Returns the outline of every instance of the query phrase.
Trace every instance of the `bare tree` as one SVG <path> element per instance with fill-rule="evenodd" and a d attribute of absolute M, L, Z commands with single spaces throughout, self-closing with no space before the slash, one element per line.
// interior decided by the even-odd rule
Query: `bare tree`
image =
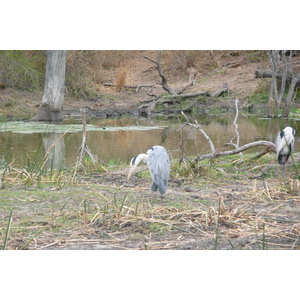
<path fill-rule="evenodd" d="M 189 93 L 183 94 L 184 91 L 190 87 L 194 87 L 196 83 L 195 84 L 196 79 L 197 71 L 195 68 L 191 67 L 187 69 L 189 76 L 188 82 L 187 82 L 179 88 L 175 89 L 169 86 L 168 80 L 164 73 L 163 72 L 161 66 L 161 56 L 163 51 L 158 51 L 158 53 L 157 60 L 144 56 L 144 58 L 156 64 L 156 67 L 161 78 L 161 82 L 160 83 L 164 90 L 168 92 L 170 97 L 175 98 L 183 98 L 201 96 L 201 95 L 210 96 L 210 93 L 203 91 L 201 91 L 193 93 Z M 163 96 L 167 99 L 168 96 Z"/>
<path fill-rule="evenodd" d="M 169 93 L 169 95 L 165 95 L 157 96 L 153 94 L 150 95 L 150 90 L 147 94 L 155 98 L 149 100 L 143 101 L 141 105 L 140 105 L 138 109 L 143 109 L 148 115 L 155 109 L 157 102 L 164 103 L 171 103 L 177 98 L 187 98 L 200 96 L 202 95 L 207 96 L 211 96 L 209 92 L 204 91 L 200 91 L 192 93 L 184 93 L 187 89 L 191 87 L 191 88 L 195 87 L 196 83 L 196 79 L 197 71 L 195 68 L 191 67 L 186 70 L 189 74 L 189 78 L 187 82 L 180 87 L 176 89 L 172 88 L 169 84 L 168 80 L 162 70 L 161 63 L 161 58 L 163 51 L 158 51 L 157 59 L 155 60 L 146 56 L 144 58 L 154 63 L 161 79 L 160 85 L 161 85 L 163 89 Z M 152 89 L 151 92 L 152 94 Z"/>
<path fill-rule="evenodd" d="M 288 117 L 290 110 L 293 97 L 296 85 L 300 78 L 300 72 L 296 75 L 293 69 L 292 55 L 293 55 L 292 50 L 290 51 L 289 60 L 288 64 L 286 56 L 287 51 L 283 50 L 271 50 L 267 52 L 271 61 L 272 71 L 272 78 L 269 98 L 268 113 L 268 117 L 272 117 L 279 118 L 279 111 L 282 105 L 283 107 L 283 111 L 280 117 Z M 277 85 L 277 80 L 281 63 L 282 67 L 280 90 Z M 283 98 L 285 90 L 288 82 L 287 78 L 289 78 L 290 83 L 289 84 L 288 92 L 284 100 Z"/>
<path fill-rule="evenodd" d="M 44 92 L 41 105 L 38 114 L 31 120 L 38 121 L 58 121 L 62 120 L 62 113 L 64 101 L 65 80 L 66 58 L 67 51 L 63 50 L 49 50 L 47 53 L 47 60 L 45 82 Z"/>

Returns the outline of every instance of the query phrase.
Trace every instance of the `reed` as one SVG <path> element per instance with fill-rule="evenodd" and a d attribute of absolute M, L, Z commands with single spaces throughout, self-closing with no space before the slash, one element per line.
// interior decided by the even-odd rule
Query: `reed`
<path fill-rule="evenodd" d="M 268 245 L 266 235 L 265 227 L 265 223 L 263 223 L 262 226 L 263 233 L 262 236 L 262 250 L 268 250 Z"/>
<path fill-rule="evenodd" d="M 12 213 L 13 209 L 11 209 L 9 216 L 8 222 L 5 235 L 3 246 L 3 250 L 6 250 L 6 247 L 8 239 L 11 226 L 12 220 Z"/>

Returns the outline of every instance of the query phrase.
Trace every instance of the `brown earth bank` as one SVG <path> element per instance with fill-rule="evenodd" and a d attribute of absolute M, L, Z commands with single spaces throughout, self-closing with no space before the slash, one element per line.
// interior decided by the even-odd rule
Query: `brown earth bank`
<path fill-rule="evenodd" d="M 196 166 L 182 165 L 178 166 L 178 162 L 173 161 L 167 193 L 162 198 L 150 190 L 151 180 L 146 166 L 140 167 L 131 179 L 127 180 L 128 166 L 105 166 L 101 164 L 91 168 L 87 163 L 83 167 L 56 173 L 37 174 L 11 167 L 2 174 L 0 197 L 0 244 L 7 249 L 75 249 L 113 250 L 118 249 L 154 250 L 167 249 L 300 249 L 300 209 L 299 156 L 297 152 L 284 170 L 278 166 L 275 153 L 269 153 L 258 159 L 253 159 L 248 154 L 243 161 L 239 155 L 201 161 Z M 238 54 L 218 57 L 218 67 L 211 71 L 207 66 L 199 69 L 196 84 L 192 91 L 206 91 L 213 92 L 222 88 L 227 82 L 230 92 L 227 97 L 215 99 L 209 98 L 198 107 L 203 111 L 209 107 L 234 107 L 234 97 L 239 97 L 241 103 L 247 105 L 248 96 L 258 90 L 268 79 L 255 79 L 254 73 L 257 68 L 269 69 L 269 61 L 260 53 L 250 56 Z M 99 96 L 92 99 L 72 99 L 66 96 L 65 117 L 79 116 L 79 108 L 85 108 L 89 116 L 110 117 L 126 113 L 140 114 L 138 108 L 143 101 L 150 99 L 148 88 L 141 88 L 138 92 L 129 87 L 116 91 L 115 87 L 99 85 Z M 30 93 L 7 88 L 0 91 L 0 102 L 2 114 L 9 119 L 18 118 L 26 119 L 34 115 L 42 98 L 42 93 Z M 155 59 L 156 51 L 132 52 L 132 59 L 127 62 L 127 78 L 126 85 L 154 85 L 152 93 L 158 96 L 166 92 L 159 86 L 160 79 L 152 63 L 142 57 L 146 55 Z M 186 83 L 188 75 L 183 76 L 174 74 L 170 79 L 170 85 L 176 87 Z M 117 74 L 112 73 L 110 83 L 116 83 Z M 165 114 L 171 113 L 170 106 L 166 105 Z"/>
<path fill-rule="evenodd" d="M 148 114 L 142 103 L 146 104 L 154 99 L 154 95 L 158 97 L 167 94 L 160 84 L 161 79 L 153 63 L 145 58 L 145 56 L 156 60 L 158 51 L 132 51 L 120 68 L 107 71 L 105 75 L 106 80 L 94 87 L 95 96 L 83 99 L 65 96 L 64 117 L 79 117 L 81 108 L 85 109 L 88 117 L 104 118 L 117 117 L 125 114 L 144 115 Z M 255 69 L 270 69 L 270 62 L 264 51 L 256 51 L 249 53 L 245 51 L 217 51 L 212 60 L 209 51 L 204 51 L 197 65 L 197 74 L 194 86 L 188 88 L 184 93 L 191 93 L 202 91 L 213 93 L 222 89 L 225 83 L 228 87 L 228 92 L 219 97 L 204 96 L 199 99 L 191 97 L 186 99 L 194 106 L 198 108 L 198 113 L 206 113 L 210 107 L 222 107 L 225 111 L 234 107 L 234 98 L 239 97 L 241 106 L 249 106 L 248 97 L 261 89 L 264 85 L 269 84 L 270 79 L 255 79 Z M 0 91 L 0 108 L 3 116 L 9 119 L 28 119 L 36 114 L 42 98 L 42 92 L 28 92 L 7 88 Z M 168 78 L 169 84 L 173 89 L 183 86 L 188 80 L 188 71 L 178 71 L 166 68 L 165 74 Z M 171 102 L 164 104 L 164 107 L 159 111 L 167 114 L 180 112 L 180 107 L 173 106 L 178 102 Z M 121 83 L 119 78 L 123 73 L 124 77 Z M 164 68 L 164 62 L 161 67 Z M 257 105 L 261 106 L 258 101 Z"/>

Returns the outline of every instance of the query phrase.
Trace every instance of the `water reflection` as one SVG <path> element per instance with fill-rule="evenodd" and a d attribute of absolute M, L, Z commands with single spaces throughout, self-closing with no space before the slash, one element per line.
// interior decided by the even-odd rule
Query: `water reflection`
<path fill-rule="evenodd" d="M 65 145 L 64 136 L 58 133 L 50 133 L 43 135 L 42 139 L 44 147 L 45 155 L 45 160 L 47 169 L 63 169 L 66 167 L 65 152 Z"/>
<path fill-rule="evenodd" d="M 155 125 L 168 126 L 163 129 L 156 129 L 144 131 L 107 131 L 87 132 L 87 144 L 94 155 L 106 162 L 113 160 L 119 160 L 129 162 L 134 155 L 144 152 L 150 147 L 154 145 L 163 145 L 171 154 L 173 158 L 179 158 L 181 154 L 179 148 L 181 139 L 179 129 L 181 128 L 184 121 L 177 118 L 156 120 L 158 119 L 139 119 L 124 117 L 124 118 L 108 120 L 107 119 L 89 121 L 94 125 L 105 127 L 117 126 L 151 126 Z M 2 156 L 8 148 L 12 153 L 14 165 L 22 167 L 26 166 L 31 162 L 38 160 L 43 160 L 46 154 L 48 155 L 47 168 L 71 166 L 76 163 L 79 148 L 81 144 L 82 135 L 80 132 L 76 133 L 68 133 L 64 137 L 60 138 L 62 134 L 54 133 L 41 133 L 23 134 L 7 132 L 0 132 L 0 139 L 1 143 L 0 152 Z M 284 120 L 261 119 L 253 117 L 240 116 L 238 120 L 238 127 L 240 135 L 240 145 L 252 142 L 258 140 L 267 140 L 275 142 L 278 132 L 285 126 L 290 125 L 296 129 L 295 152 L 299 151 L 300 147 L 300 122 L 294 120 L 290 121 Z M 228 114 L 220 116 L 209 116 L 196 118 L 198 122 L 210 137 L 216 148 L 225 149 L 230 150 L 225 146 L 235 135 L 235 129 L 233 125 L 234 116 Z M 188 155 L 195 155 L 195 153 L 204 154 L 211 150 L 206 140 L 197 130 L 193 130 L 187 139 L 186 148 Z M 187 127 L 183 129 L 184 136 L 188 130 Z M 261 149 L 252 149 L 251 151 L 258 151 Z"/>

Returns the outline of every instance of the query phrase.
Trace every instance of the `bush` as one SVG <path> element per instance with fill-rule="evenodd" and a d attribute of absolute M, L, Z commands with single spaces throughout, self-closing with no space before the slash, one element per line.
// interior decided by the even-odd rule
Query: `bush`
<path fill-rule="evenodd" d="M 11 87 L 30 91 L 38 89 L 42 87 L 44 83 L 45 70 L 46 62 L 46 51 L 29 51 L 13 50 L 5 51 L 1 50 L 0 53 L 0 64 L 1 78 L 6 87 Z"/>
<path fill-rule="evenodd" d="M 110 50 L 104 51 L 84 50 L 70 51 L 67 51 L 66 78 L 65 80 L 66 90 L 66 95 L 78 97 L 88 97 L 95 96 L 98 85 L 105 81 L 104 70 L 108 70 L 120 67 L 127 55 L 129 51 L 116 51 Z M 2 50 L 0 53 L 0 77 L 6 87 L 10 87 L 25 90 L 31 91 L 39 89 L 43 89 L 45 79 L 45 75 L 47 56 L 47 51 L 38 51 L 32 50 L 28 51 L 18 50 L 10 50 L 6 51 Z"/>
<path fill-rule="evenodd" d="M 72 96 L 79 97 L 92 97 L 96 95 L 97 85 L 102 84 L 106 79 L 103 71 L 119 67 L 126 56 L 126 51 L 118 51 L 108 50 L 98 51 L 92 50 L 94 51 L 81 50 L 83 51 L 68 51 L 67 54 L 66 79 L 66 86 L 67 94 Z"/>

